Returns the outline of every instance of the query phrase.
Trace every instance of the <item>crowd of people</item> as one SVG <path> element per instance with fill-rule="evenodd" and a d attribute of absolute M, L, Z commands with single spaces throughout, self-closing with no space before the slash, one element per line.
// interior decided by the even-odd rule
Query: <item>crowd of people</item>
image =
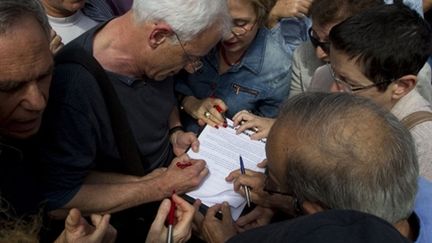
<path fill-rule="evenodd" d="M 0 49 L 3 57 L 0 62 L 0 242 L 167 242 L 168 229 L 166 221 L 174 203 L 176 207 L 172 232 L 174 242 L 348 242 L 402 242 L 432 243 L 432 82 L 430 60 L 432 52 L 432 29 L 422 15 L 432 6 L 432 1 L 408 0 L 141 0 L 0 0 Z M 236 170 L 225 176 L 236 192 L 245 196 L 244 186 L 249 187 L 253 207 L 234 221 L 228 203 L 222 202 L 209 208 L 204 216 L 199 210 L 200 201 L 191 204 L 180 196 L 198 187 L 210 173 L 204 160 L 190 158 L 186 153 L 188 149 L 200 151 L 198 132 L 205 125 L 225 130 L 227 118 L 232 119 L 238 133 L 249 129 L 253 140 L 266 138 L 266 161 L 256 161 L 266 172 Z"/>

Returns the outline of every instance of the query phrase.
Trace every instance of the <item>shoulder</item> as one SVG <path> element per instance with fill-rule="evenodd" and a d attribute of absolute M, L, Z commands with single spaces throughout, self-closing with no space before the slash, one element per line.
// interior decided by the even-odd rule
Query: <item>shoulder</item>
<path fill-rule="evenodd" d="M 288 51 L 284 49 L 283 45 L 276 39 L 269 34 L 265 40 L 265 48 L 263 51 L 264 56 L 263 65 L 265 69 L 270 69 L 274 71 L 275 70 L 280 69 L 284 67 L 286 68 L 290 68 L 292 62 L 293 56 L 293 52 L 289 50 Z"/>
<path fill-rule="evenodd" d="M 415 208 L 415 212 L 419 219 L 420 227 L 420 231 L 418 239 L 414 242 L 420 243 L 427 242 L 431 242 L 432 238 L 432 182 L 426 179 L 421 177 L 419 180 L 419 189 L 416 197 Z"/>

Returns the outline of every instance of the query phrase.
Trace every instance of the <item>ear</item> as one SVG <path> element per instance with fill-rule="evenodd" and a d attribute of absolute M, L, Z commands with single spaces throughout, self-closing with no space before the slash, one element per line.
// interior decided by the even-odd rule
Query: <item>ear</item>
<path fill-rule="evenodd" d="M 304 201 L 302 205 L 304 213 L 307 214 L 313 214 L 324 211 L 325 209 L 320 206 L 319 204 L 307 201 Z"/>
<path fill-rule="evenodd" d="M 394 83 L 392 86 L 392 99 L 397 100 L 401 99 L 404 96 L 413 89 L 414 89 L 417 81 L 417 77 L 414 75 L 405 75 L 400 78 L 396 81 Z"/>
<path fill-rule="evenodd" d="M 164 23 L 154 23 L 153 26 L 153 28 L 150 34 L 149 39 L 149 44 L 153 50 L 154 49 L 158 47 L 158 46 L 162 44 L 174 33 L 169 25 L 168 25 Z"/>

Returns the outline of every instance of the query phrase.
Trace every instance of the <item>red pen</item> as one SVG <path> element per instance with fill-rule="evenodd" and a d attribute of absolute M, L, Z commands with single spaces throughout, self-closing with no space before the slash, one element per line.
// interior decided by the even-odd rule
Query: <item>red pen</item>
<path fill-rule="evenodd" d="M 171 196 L 170 200 L 171 202 L 170 212 L 169 210 L 168 219 L 168 226 L 167 239 L 167 243 L 173 243 L 173 228 L 175 216 L 175 213 L 176 205 L 174 201 Z"/>
<path fill-rule="evenodd" d="M 222 109 L 219 105 L 215 105 L 214 107 L 222 116 L 224 120 L 223 128 L 224 127 L 226 128 L 227 127 L 227 123 L 226 118 Z"/>

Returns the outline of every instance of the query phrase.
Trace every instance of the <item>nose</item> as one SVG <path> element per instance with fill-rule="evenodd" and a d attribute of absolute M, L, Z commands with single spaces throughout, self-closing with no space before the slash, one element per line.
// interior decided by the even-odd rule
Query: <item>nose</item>
<path fill-rule="evenodd" d="M 31 81 L 26 85 L 25 90 L 23 96 L 22 105 L 25 109 L 38 112 L 44 110 L 47 104 L 47 95 L 48 90 L 43 90 L 36 81 Z"/>
<path fill-rule="evenodd" d="M 222 41 L 229 41 L 234 39 L 235 37 L 236 39 L 236 35 L 231 31 L 230 32 L 225 34 L 222 39 Z"/>
<path fill-rule="evenodd" d="M 317 57 L 321 60 L 324 61 L 328 61 L 328 54 L 322 50 L 322 48 L 318 46 L 318 47 L 315 48 L 315 52 Z"/>

